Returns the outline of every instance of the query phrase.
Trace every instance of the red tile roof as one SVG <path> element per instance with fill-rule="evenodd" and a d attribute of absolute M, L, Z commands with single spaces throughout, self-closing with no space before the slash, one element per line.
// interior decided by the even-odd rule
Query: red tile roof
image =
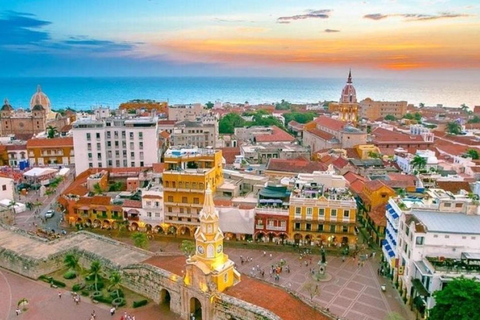
<path fill-rule="evenodd" d="M 270 159 L 267 165 L 267 170 L 284 172 L 301 173 L 311 173 L 314 171 L 325 171 L 326 167 L 324 164 L 304 159 Z"/>
<path fill-rule="evenodd" d="M 454 194 L 458 194 L 460 190 L 465 190 L 465 191 L 470 193 L 472 191 L 468 182 L 464 181 L 437 181 L 436 184 L 437 187 L 443 189 L 443 190 L 452 192 Z"/>
<path fill-rule="evenodd" d="M 233 204 L 232 200 L 222 199 L 214 199 L 214 202 L 215 206 L 224 207 L 229 207 L 233 206 Z"/>
<path fill-rule="evenodd" d="M 302 131 L 304 128 L 305 124 L 299 123 L 294 120 L 293 120 L 288 123 L 288 127 L 290 127 L 298 131 Z"/>
<path fill-rule="evenodd" d="M 349 161 L 346 159 L 342 157 L 340 157 L 333 161 L 332 164 L 335 168 L 340 169 L 344 168 L 345 166 L 349 164 Z"/>
<path fill-rule="evenodd" d="M 310 320 L 326 320 L 330 318 L 318 312 L 300 300 L 291 295 L 282 289 L 268 284 L 259 280 L 253 279 L 247 276 L 243 275 L 241 281 L 236 285 L 227 289 L 224 293 L 234 297 L 271 311 L 277 315 L 283 320 L 297 320 L 301 319 Z"/>
<path fill-rule="evenodd" d="M 70 124 L 71 125 L 66 125 L 61 128 L 60 131 L 61 132 L 65 132 L 65 133 L 70 131 L 71 130 L 73 126 Z"/>
<path fill-rule="evenodd" d="M 346 123 L 342 121 L 330 118 L 331 117 L 323 116 L 319 116 L 319 117 L 314 120 L 314 121 L 317 125 L 317 127 L 325 127 L 335 131 L 341 131 L 344 127 Z"/>
<path fill-rule="evenodd" d="M 236 155 L 240 155 L 240 148 L 238 147 L 227 147 L 219 149 L 222 151 L 222 155 L 224 158 L 227 164 L 233 164 L 234 160 L 235 162 Z"/>
<path fill-rule="evenodd" d="M 152 164 L 153 172 L 158 173 L 163 173 L 165 169 L 166 166 L 165 163 L 154 163 Z"/>
<path fill-rule="evenodd" d="M 162 131 L 161 133 L 160 131 L 160 135 L 159 133 L 160 137 L 161 137 L 165 139 L 168 139 L 170 137 L 170 133 L 169 133 L 166 131 Z"/>
<path fill-rule="evenodd" d="M 111 197 L 107 196 L 94 196 L 92 197 L 82 197 L 78 200 L 76 204 L 79 205 L 104 205 L 102 206 L 110 205 L 111 203 Z"/>
<path fill-rule="evenodd" d="M 8 144 L 7 146 L 6 144 L 6 149 L 9 150 L 26 150 L 26 144 Z"/>
<path fill-rule="evenodd" d="M 355 174 L 354 172 L 350 171 L 348 171 L 343 175 L 346 180 L 350 183 L 352 183 L 357 180 L 365 181 L 365 178 L 363 176 Z"/>
<path fill-rule="evenodd" d="M 279 128 L 276 126 L 272 126 L 272 132 L 269 134 L 261 134 L 257 135 L 254 137 L 256 142 L 292 142 L 296 139 L 295 138 L 283 130 Z"/>
<path fill-rule="evenodd" d="M 385 186 L 385 183 L 383 181 L 379 180 L 374 180 L 370 181 L 366 181 L 365 183 L 365 187 L 372 191 L 378 190 L 379 189 L 384 186 Z"/>
<path fill-rule="evenodd" d="M 368 215 L 372 221 L 373 221 L 376 226 L 381 226 L 385 227 L 386 225 L 386 217 L 385 213 L 386 209 L 386 204 L 382 204 L 374 208 L 369 212 L 368 211 Z"/>
<path fill-rule="evenodd" d="M 130 200 L 126 199 L 128 200 L 124 200 L 122 207 L 135 208 L 142 208 L 142 202 L 140 201 L 134 200 Z"/>
<path fill-rule="evenodd" d="M 408 135 L 401 132 L 389 130 L 383 128 L 377 127 L 372 132 L 373 140 L 374 144 L 384 144 L 388 143 L 403 144 L 424 143 L 422 136 L 418 135 Z"/>
<path fill-rule="evenodd" d="M 353 192 L 357 194 L 361 194 L 365 186 L 365 182 L 360 179 L 356 180 L 350 184 L 350 188 Z"/>
<path fill-rule="evenodd" d="M 62 147 L 66 146 L 73 147 L 73 137 L 61 137 L 63 138 L 43 139 L 31 139 L 27 141 L 27 148 L 42 147 Z"/>
<path fill-rule="evenodd" d="M 331 140 L 335 138 L 335 136 L 322 130 L 315 128 L 309 128 L 311 129 L 307 129 L 306 131 L 324 140 L 330 141 Z"/>

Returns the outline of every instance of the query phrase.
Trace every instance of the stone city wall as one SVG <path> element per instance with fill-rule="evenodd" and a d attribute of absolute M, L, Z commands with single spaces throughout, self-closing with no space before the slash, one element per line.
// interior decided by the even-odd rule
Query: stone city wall
<path fill-rule="evenodd" d="M 229 320 L 233 319 L 252 320 L 282 320 L 280 317 L 270 311 L 260 307 L 254 305 L 239 299 L 229 296 L 225 294 L 221 294 L 217 300 L 215 304 L 215 320 Z"/>

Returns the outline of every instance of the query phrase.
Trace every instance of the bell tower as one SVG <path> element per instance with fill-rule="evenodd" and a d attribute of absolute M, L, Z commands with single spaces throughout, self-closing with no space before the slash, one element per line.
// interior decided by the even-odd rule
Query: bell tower
<path fill-rule="evenodd" d="M 221 292 L 240 281 L 240 275 L 234 268 L 234 262 L 228 259 L 228 257 L 223 251 L 223 241 L 224 237 L 223 233 L 219 227 L 219 215 L 214 205 L 212 192 L 209 186 L 205 192 L 205 200 L 203 208 L 199 213 L 200 224 L 195 233 L 195 243 L 196 247 L 195 254 L 187 260 L 186 274 L 184 282 L 188 285 L 198 285 L 201 291 L 216 291 Z"/>

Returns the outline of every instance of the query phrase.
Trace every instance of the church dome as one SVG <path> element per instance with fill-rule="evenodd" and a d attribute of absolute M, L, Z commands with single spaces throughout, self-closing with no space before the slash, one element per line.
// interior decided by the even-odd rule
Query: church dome
<path fill-rule="evenodd" d="M 4 100 L 4 104 L 1 108 L 0 111 L 13 111 L 13 108 L 9 103 L 8 99 L 6 99 Z"/>
<path fill-rule="evenodd" d="M 33 111 L 35 106 L 40 105 L 43 107 L 44 108 L 42 109 L 47 111 L 47 113 L 50 111 L 51 105 L 50 101 L 46 94 L 42 92 L 41 87 L 39 84 L 37 87 L 37 91 L 32 97 L 30 101 L 30 107 Z"/>
<path fill-rule="evenodd" d="M 343 89 L 341 94 L 340 103 L 357 103 L 356 92 L 356 91 L 352 83 L 352 79 L 351 72 L 350 70 L 348 78 L 347 83 Z"/>

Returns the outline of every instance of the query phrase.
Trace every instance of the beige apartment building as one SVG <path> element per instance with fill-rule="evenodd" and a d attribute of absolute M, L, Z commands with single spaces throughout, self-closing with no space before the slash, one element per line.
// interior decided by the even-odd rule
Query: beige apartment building
<path fill-rule="evenodd" d="M 360 102 L 359 113 L 359 118 L 365 118 L 371 121 L 376 120 L 380 118 L 384 118 L 388 115 L 392 115 L 397 118 L 402 118 L 406 114 L 407 108 L 407 101 L 375 101 L 370 98 L 366 98 Z"/>

